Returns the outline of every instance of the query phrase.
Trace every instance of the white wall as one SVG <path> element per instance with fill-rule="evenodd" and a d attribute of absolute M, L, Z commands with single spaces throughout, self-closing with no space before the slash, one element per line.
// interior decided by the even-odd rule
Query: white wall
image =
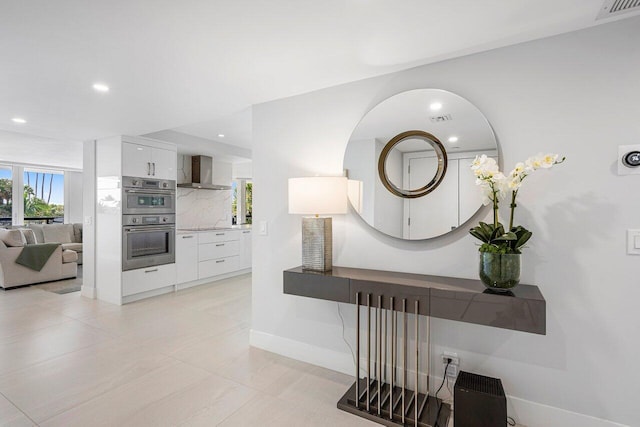
<path fill-rule="evenodd" d="M 627 228 L 640 228 L 640 198 L 636 197 L 640 176 L 616 176 L 617 145 L 637 143 L 640 133 L 640 87 L 638 83 L 640 18 L 632 18 L 586 30 L 461 58 L 255 106 L 254 111 L 254 182 L 260 190 L 254 196 L 254 219 L 269 222 L 269 235 L 254 237 L 252 344 L 342 370 L 351 370 L 351 356 L 342 340 L 337 304 L 282 294 L 282 270 L 300 265 L 300 217 L 287 214 L 287 178 L 296 176 L 341 174 L 344 150 L 351 133 L 363 115 L 378 102 L 401 91 L 419 88 L 443 88 L 467 98 L 486 115 L 497 135 L 507 168 L 539 151 L 554 151 L 568 156 L 566 164 L 529 178 L 521 192 L 516 220 L 535 232 L 525 256 L 521 282 L 538 284 L 547 301 L 547 336 L 433 319 L 432 341 L 436 355 L 445 348 L 459 352 L 463 369 L 501 378 L 515 408 L 511 412 L 521 423 L 533 426 L 580 425 L 610 425 L 589 416 L 640 426 L 637 398 L 640 394 L 638 315 L 640 257 L 625 255 Z M 408 242 L 382 236 L 352 213 L 334 218 L 334 265 L 477 278 L 477 243 L 463 228 L 441 238 L 420 242 Z M 353 307 L 343 306 L 350 340 L 354 337 Z M 486 209 L 475 219 L 490 218 Z"/>
<path fill-rule="evenodd" d="M 364 139 L 362 140 L 355 140 L 351 142 L 350 150 L 345 153 L 344 158 L 344 165 L 349 179 L 361 182 L 361 195 L 359 195 L 362 202 L 360 216 L 369 223 L 373 223 L 374 219 L 375 202 L 376 190 L 375 192 L 376 167 L 374 167 L 375 159 L 375 141 L 370 139 Z"/>
<path fill-rule="evenodd" d="M 82 189 L 83 199 L 83 274 L 82 295 L 92 299 L 96 297 L 95 279 L 96 261 L 95 239 L 96 233 L 95 227 L 96 223 L 96 141 L 90 140 L 83 143 L 83 185 Z"/>
<path fill-rule="evenodd" d="M 243 162 L 236 162 L 232 164 L 232 179 L 252 179 L 253 174 L 252 169 L 252 161 L 245 161 Z"/>

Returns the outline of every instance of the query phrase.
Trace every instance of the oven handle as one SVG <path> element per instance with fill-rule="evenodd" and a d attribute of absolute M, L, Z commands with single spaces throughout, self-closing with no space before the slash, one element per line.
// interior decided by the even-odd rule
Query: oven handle
<path fill-rule="evenodd" d="M 127 193 L 134 193 L 151 194 L 155 194 L 172 195 L 176 193 L 172 190 L 144 190 L 128 189 L 123 190 Z"/>
<path fill-rule="evenodd" d="M 124 227 L 124 231 L 131 233 L 147 232 L 152 231 L 168 231 L 175 230 L 175 226 L 158 227 L 140 226 L 135 226 L 137 227 L 125 228 Z"/>

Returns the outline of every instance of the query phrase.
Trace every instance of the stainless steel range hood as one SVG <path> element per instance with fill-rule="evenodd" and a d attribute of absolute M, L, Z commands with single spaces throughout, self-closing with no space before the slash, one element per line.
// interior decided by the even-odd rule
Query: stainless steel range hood
<path fill-rule="evenodd" d="M 209 156 L 197 155 L 199 156 L 192 156 L 192 183 L 182 183 L 177 185 L 178 187 L 195 189 L 218 190 L 230 190 L 232 186 L 226 185 L 213 184 L 213 159 Z"/>

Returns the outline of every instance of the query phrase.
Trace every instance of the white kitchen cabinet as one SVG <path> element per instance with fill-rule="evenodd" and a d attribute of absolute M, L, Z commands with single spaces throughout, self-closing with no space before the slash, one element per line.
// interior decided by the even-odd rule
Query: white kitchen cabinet
<path fill-rule="evenodd" d="M 239 261 L 238 269 L 248 269 L 252 267 L 252 234 L 251 230 L 241 230 L 240 234 L 239 247 Z"/>
<path fill-rule="evenodd" d="M 235 241 L 239 240 L 239 235 L 237 230 L 216 230 L 214 231 L 201 232 L 199 236 L 199 243 L 202 244 L 221 242 L 228 241 Z"/>
<path fill-rule="evenodd" d="M 188 287 L 231 276 L 240 272 L 251 268 L 251 229 L 237 230 L 223 230 L 201 231 L 176 235 L 176 257 L 177 283 L 180 285 L 184 284 Z"/>
<path fill-rule="evenodd" d="M 175 151 L 139 144 L 123 142 L 122 155 L 122 176 L 145 177 L 151 177 L 161 179 L 176 180 L 177 155 Z"/>
<path fill-rule="evenodd" d="M 176 265 L 172 263 L 163 265 L 126 271 L 122 273 L 122 295 L 123 297 L 175 285 L 176 281 Z"/>
<path fill-rule="evenodd" d="M 151 159 L 153 168 L 152 172 L 154 177 L 159 179 L 176 180 L 177 178 L 177 153 L 173 151 L 158 148 L 154 148 L 152 152 L 152 159 Z"/>
<path fill-rule="evenodd" d="M 143 177 L 151 176 L 151 160 L 153 148 L 148 146 L 129 143 L 124 142 L 122 146 L 122 176 Z"/>
<path fill-rule="evenodd" d="M 232 272 L 238 270 L 239 260 L 240 233 L 236 230 L 217 230 L 213 231 L 199 233 L 198 256 L 199 263 L 198 272 L 198 279 L 204 279 Z"/>
<path fill-rule="evenodd" d="M 236 256 L 226 257 L 228 258 L 215 259 L 203 261 L 199 263 L 199 278 L 204 279 L 209 278 L 223 274 L 231 273 L 238 270 L 238 258 L 237 254 Z"/>
<path fill-rule="evenodd" d="M 178 234 L 176 237 L 176 252 L 175 256 L 176 264 L 176 271 L 177 283 L 185 283 L 199 279 L 198 278 L 198 233 L 191 233 L 189 234 Z"/>
<path fill-rule="evenodd" d="M 208 243 L 199 245 L 198 258 L 199 261 L 205 261 L 215 259 L 224 258 L 232 256 L 239 256 L 239 241 L 235 241 L 231 241 Z"/>

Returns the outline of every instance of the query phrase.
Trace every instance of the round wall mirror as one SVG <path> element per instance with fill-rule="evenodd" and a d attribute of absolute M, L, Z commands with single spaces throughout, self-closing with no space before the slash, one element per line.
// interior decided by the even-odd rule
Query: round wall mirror
<path fill-rule="evenodd" d="M 410 240 L 423 240 L 449 233 L 469 220 L 482 205 L 482 196 L 475 184 L 475 178 L 469 166 L 477 154 L 485 154 L 498 160 L 498 149 L 495 135 L 484 115 L 466 99 L 447 91 L 436 89 L 417 89 L 397 94 L 383 101 L 366 114 L 352 133 L 345 152 L 343 166 L 349 176 L 349 199 L 352 206 L 365 222 L 380 232 L 398 238 Z"/>

